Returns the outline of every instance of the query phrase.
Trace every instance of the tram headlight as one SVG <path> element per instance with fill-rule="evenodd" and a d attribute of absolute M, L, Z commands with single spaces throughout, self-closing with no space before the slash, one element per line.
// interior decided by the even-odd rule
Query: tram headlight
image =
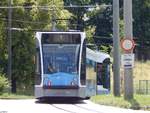
<path fill-rule="evenodd" d="M 48 84 L 48 86 L 51 86 L 51 81 L 49 79 Z"/>
<path fill-rule="evenodd" d="M 73 81 L 77 82 L 78 81 L 76 77 L 72 79 L 74 80 Z"/>
<path fill-rule="evenodd" d="M 76 85 L 75 81 L 72 81 L 71 83 L 72 87 L 74 85 Z"/>
<path fill-rule="evenodd" d="M 71 81 L 71 85 L 77 85 L 77 81 L 73 81 L 75 80 Z"/>
<path fill-rule="evenodd" d="M 77 85 L 78 81 L 77 77 L 74 77 L 71 82 L 70 84 L 73 85 Z"/>

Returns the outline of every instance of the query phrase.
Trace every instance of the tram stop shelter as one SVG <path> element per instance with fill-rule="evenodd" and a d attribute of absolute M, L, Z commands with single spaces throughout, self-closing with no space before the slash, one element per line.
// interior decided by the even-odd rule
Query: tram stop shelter
<path fill-rule="evenodd" d="M 103 52 L 98 51 L 87 48 L 86 49 L 86 57 L 94 62 L 95 62 L 95 67 L 97 82 L 97 94 L 109 94 L 110 92 L 110 55 Z"/>

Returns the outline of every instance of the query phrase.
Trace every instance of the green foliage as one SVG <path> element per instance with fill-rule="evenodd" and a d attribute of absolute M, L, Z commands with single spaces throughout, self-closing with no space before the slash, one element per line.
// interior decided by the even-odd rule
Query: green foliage
<path fill-rule="evenodd" d="M 100 50 L 103 52 L 108 53 L 108 52 L 111 47 L 112 46 L 109 46 L 101 45 L 99 49 Z"/>
<path fill-rule="evenodd" d="M 133 28 L 134 37 L 136 38 L 136 45 L 137 43 L 136 50 L 138 51 L 138 55 L 137 56 L 139 60 L 145 59 L 144 60 L 150 59 L 149 53 L 150 45 L 149 47 L 150 43 L 150 32 L 149 34 L 150 30 L 150 0 L 133 0 Z"/>
<path fill-rule="evenodd" d="M 139 45 L 142 46 L 148 46 L 150 45 L 150 41 L 149 39 L 150 35 L 149 31 L 150 33 L 150 1 L 148 0 L 133 0 L 133 17 L 134 19 L 133 23 L 134 27 L 133 25 L 134 29 L 133 28 L 134 32 L 134 35 L 137 39 L 138 37 Z"/>
<path fill-rule="evenodd" d="M 87 43 L 94 43 L 93 34 L 94 36 L 95 31 L 95 27 L 93 26 L 89 26 L 85 28 L 86 33 Z"/>
<path fill-rule="evenodd" d="M 18 88 L 23 90 L 24 91 L 29 91 L 33 88 L 34 80 L 34 64 L 35 46 L 35 42 L 34 38 L 36 30 L 37 31 L 42 30 L 50 31 L 52 27 L 52 18 L 54 15 L 54 18 L 58 19 L 65 18 L 69 18 L 71 14 L 66 10 L 63 7 L 63 1 L 61 0 L 13 0 L 13 6 L 34 6 L 31 8 L 23 8 L 25 7 L 19 8 L 14 8 L 12 12 L 12 27 L 14 28 L 18 28 L 22 29 L 22 31 L 14 30 L 12 32 L 12 85 L 14 89 Z M 4 9 L 0 10 L 0 67 L 4 68 L 3 72 L 6 73 L 7 67 L 8 54 L 7 53 L 7 28 L 7 21 L 8 9 Z M 57 24 L 58 29 L 62 30 L 66 29 L 68 24 L 67 22 L 62 22 L 62 21 L 58 23 Z M 8 1 L 1 1 L 0 5 L 4 6 L 3 5 L 7 6 L 8 5 Z M 48 4 L 49 8 L 38 8 L 35 6 L 47 6 Z M 54 9 L 54 13 L 53 14 L 52 9 Z"/>
<path fill-rule="evenodd" d="M 112 36 L 112 12 L 111 7 L 102 7 L 97 5 L 97 7 L 93 8 L 67 8 L 73 15 L 70 22 L 72 26 L 69 27 L 72 29 L 76 29 L 81 31 L 85 31 L 87 35 L 86 34 L 88 42 L 89 43 L 94 43 L 94 36 L 105 36 L 109 37 Z M 79 6 L 88 5 L 93 5 L 100 4 L 98 5 L 106 4 L 110 4 L 111 2 L 111 0 L 100 0 L 102 1 L 96 0 L 64 0 L 65 5 L 81 5 Z"/>
<path fill-rule="evenodd" d="M 119 28 L 120 32 L 119 30 L 120 33 L 120 38 L 121 38 L 125 37 L 124 26 L 124 21 L 122 20 L 121 19 L 119 23 L 120 29 Z"/>
<path fill-rule="evenodd" d="M 21 95 L 17 94 L 3 93 L 4 94 L 0 95 L 0 99 L 34 99 L 34 97 L 33 96 Z"/>
<path fill-rule="evenodd" d="M 124 100 L 123 96 L 119 97 L 115 97 L 111 94 L 109 95 L 98 95 L 91 98 L 92 101 L 99 104 L 103 105 L 116 106 L 124 108 L 137 109 L 141 109 L 150 110 L 149 108 L 150 102 L 150 95 L 137 95 L 133 96 L 136 98 L 129 100 Z"/>
<path fill-rule="evenodd" d="M 7 56 L 7 47 L 6 40 L 5 36 L 6 38 L 6 33 L 4 29 L 5 25 L 5 24 L 0 18 L 0 69 L 3 68 L 5 73 L 6 71 L 6 62 L 8 57 Z"/>
<path fill-rule="evenodd" d="M 95 33 L 94 35 L 98 36 L 102 36 L 111 37 L 112 33 L 112 11 L 111 7 L 98 7 L 96 8 L 90 12 L 89 11 L 87 15 L 89 19 L 87 22 L 89 26 L 90 25 L 97 27 L 96 28 Z"/>
<path fill-rule="evenodd" d="M 71 16 L 69 23 L 70 21 L 70 27 L 69 25 L 70 29 L 78 30 L 83 31 L 84 31 L 86 24 L 86 22 L 84 20 L 84 15 L 88 12 L 87 8 L 79 7 L 81 8 L 65 8 L 74 15 Z M 86 5 L 92 5 L 90 4 L 92 0 L 62 0 L 64 1 L 64 5 L 67 5 L 65 6 L 70 5 L 77 5 L 81 6 Z"/>
<path fill-rule="evenodd" d="M 4 92 L 8 87 L 9 89 L 9 82 L 7 78 L 6 79 L 5 75 L 0 72 L 0 96 L 3 92 L 4 94 Z"/>

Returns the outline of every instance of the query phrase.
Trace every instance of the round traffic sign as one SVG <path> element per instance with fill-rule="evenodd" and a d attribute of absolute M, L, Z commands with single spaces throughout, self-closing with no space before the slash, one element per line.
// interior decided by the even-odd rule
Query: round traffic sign
<path fill-rule="evenodd" d="M 122 40 L 121 41 L 121 46 L 123 50 L 128 51 L 132 51 L 134 49 L 135 45 L 135 44 L 134 40 L 130 39 L 124 39 Z"/>

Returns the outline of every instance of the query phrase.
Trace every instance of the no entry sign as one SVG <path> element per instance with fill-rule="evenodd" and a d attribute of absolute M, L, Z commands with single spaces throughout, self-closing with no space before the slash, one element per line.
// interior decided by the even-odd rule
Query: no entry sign
<path fill-rule="evenodd" d="M 121 48 L 125 51 L 129 52 L 133 50 L 135 46 L 135 44 L 134 40 L 130 39 L 125 39 L 121 40 Z"/>

